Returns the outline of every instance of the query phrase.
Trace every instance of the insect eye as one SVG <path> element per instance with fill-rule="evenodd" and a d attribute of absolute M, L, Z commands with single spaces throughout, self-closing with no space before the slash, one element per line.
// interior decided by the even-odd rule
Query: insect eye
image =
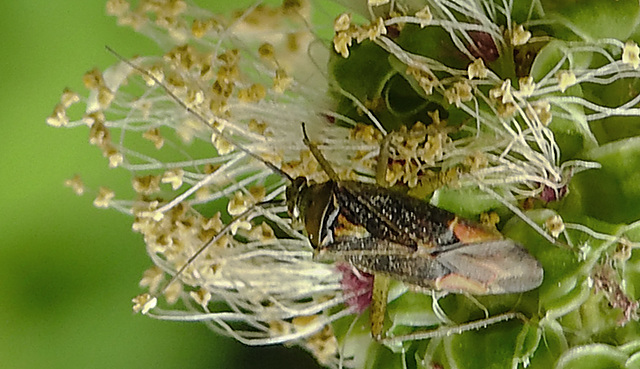
<path fill-rule="evenodd" d="M 287 188 L 285 193 L 288 210 L 291 216 L 296 220 L 300 215 L 300 204 L 301 194 L 307 186 L 307 181 L 305 177 L 296 177 L 293 181 Z"/>
<path fill-rule="evenodd" d="M 294 180 L 293 187 L 300 189 L 305 186 L 306 186 L 307 181 L 305 177 L 298 177 Z"/>

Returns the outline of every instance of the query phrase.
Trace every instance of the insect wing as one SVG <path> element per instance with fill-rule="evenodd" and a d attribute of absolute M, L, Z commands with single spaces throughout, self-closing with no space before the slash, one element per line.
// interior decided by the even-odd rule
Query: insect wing
<path fill-rule="evenodd" d="M 336 206 L 347 221 L 353 224 L 365 227 L 373 237 L 404 245 L 413 249 L 414 251 L 421 247 L 432 247 L 456 243 L 460 241 L 449 226 L 456 218 L 455 214 L 431 205 L 421 200 L 387 188 L 359 182 L 342 181 L 337 183 L 334 193 Z"/>
<path fill-rule="evenodd" d="M 438 289 L 452 291 L 463 291 L 478 295 L 516 293 L 528 291 L 538 287 L 542 283 L 543 275 L 543 270 L 539 262 L 522 247 L 513 241 L 508 239 L 457 245 L 435 254 L 435 261 L 450 272 L 445 275 L 439 277 L 435 284 Z"/>
<path fill-rule="evenodd" d="M 519 245 L 508 239 L 466 244 L 459 244 L 427 252 L 423 250 L 415 252 L 403 245 L 376 238 L 350 238 L 337 241 L 322 249 L 318 255 L 321 259 L 347 262 L 362 271 L 374 274 L 383 274 L 414 287 L 455 292 L 463 292 L 479 295 L 517 293 L 532 290 L 541 284 L 543 277 L 543 270 L 538 261 Z"/>
<path fill-rule="evenodd" d="M 317 257 L 321 260 L 341 261 L 348 262 L 359 270 L 376 275 L 383 274 L 408 284 L 424 288 L 432 289 L 436 288 L 435 282 L 439 277 L 447 275 L 450 271 L 442 264 L 437 261 L 435 257 L 430 254 L 416 252 L 404 245 L 373 237 L 361 238 L 342 238 L 318 251 Z"/>

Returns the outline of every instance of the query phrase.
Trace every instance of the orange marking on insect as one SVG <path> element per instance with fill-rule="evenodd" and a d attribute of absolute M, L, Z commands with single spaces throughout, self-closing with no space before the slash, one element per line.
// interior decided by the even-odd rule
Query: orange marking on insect
<path fill-rule="evenodd" d="M 369 232 L 367 230 L 365 226 L 359 225 L 354 224 L 348 220 L 341 214 L 338 217 L 338 223 L 334 229 L 334 235 L 337 237 L 347 236 L 354 237 L 363 238 L 369 236 Z"/>
<path fill-rule="evenodd" d="M 456 217 L 449 223 L 449 227 L 460 241 L 464 243 L 472 243 L 493 240 L 497 240 L 502 238 L 502 236 L 494 230 L 481 226 L 481 225 L 469 223 Z"/>
<path fill-rule="evenodd" d="M 434 284 L 437 290 L 454 291 L 463 291 L 472 294 L 483 295 L 487 293 L 488 289 L 486 285 L 472 279 L 453 273 L 451 273 L 443 277 L 437 278 Z"/>

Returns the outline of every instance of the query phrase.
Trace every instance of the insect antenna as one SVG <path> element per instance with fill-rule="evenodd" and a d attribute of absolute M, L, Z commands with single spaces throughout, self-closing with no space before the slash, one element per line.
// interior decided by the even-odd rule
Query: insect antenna
<path fill-rule="evenodd" d="M 170 90 L 170 89 L 151 73 L 125 58 L 110 47 L 105 45 L 105 48 L 117 58 L 132 68 L 145 76 L 161 87 L 165 92 L 172 99 L 186 111 L 210 128 L 214 134 L 223 138 L 237 149 L 266 165 L 271 170 L 287 180 L 291 183 L 293 178 L 272 163 L 268 162 L 258 155 L 247 149 L 234 139 L 225 134 L 216 127 L 199 113 L 190 107 Z"/>
<path fill-rule="evenodd" d="M 311 142 L 307 134 L 306 127 L 306 123 L 302 122 L 303 139 L 303 143 L 308 147 L 313 155 L 320 165 L 323 170 L 328 176 L 331 180 L 335 181 L 339 181 L 339 177 L 333 169 L 331 165 L 327 160 L 322 153 L 315 144 Z"/>
<path fill-rule="evenodd" d="M 176 95 L 163 83 L 156 77 L 145 69 L 126 59 L 110 47 L 104 46 L 108 51 L 121 61 L 151 80 L 157 85 L 161 87 L 170 98 L 187 112 L 205 125 L 215 134 L 223 138 L 238 150 L 266 165 L 270 169 L 277 174 L 291 183 L 295 180 L 292 177 L 272 163 L 264 159 L 257 154 L 247 149 L 234 139 L 225 134 L 217 128 L 197 111 L 190 107 Z M 281 200 L 269 200 L 257 203 L 235 217 L 227 224 L 214 236 L 202 245 L 172 276 L 162 289 L 153 296 L 155 297 L 164 294 L 167 290 L 201 254 L 209 247 L 230 231 L 236 224 L 256 210 L 256 208 L 265 208 L 282 206 L 285 202 Z M 308 140 L 305 131 L 305 139 Z M 318 153 L 319 150 L 313 146 Z"/>
<path fill-rule="evenodd" d="M 257 208 L 265 208 L 281 206 L 283 202 L 279 200 L 271 200 L 257 203 L 235 217 L 227 224 L 214 236 L 212 237 L 206 242 L 185 262 L 183 266 L 176 271 L 171 278 L 157 294 L 158 295 L 164 294 L 171 285 L 173 283 L 179 278 L 189 265 L 191 265 L 207 248 L 216 242 L 230 230 L 234 227 L 234 225 L 253 212 Z"/>

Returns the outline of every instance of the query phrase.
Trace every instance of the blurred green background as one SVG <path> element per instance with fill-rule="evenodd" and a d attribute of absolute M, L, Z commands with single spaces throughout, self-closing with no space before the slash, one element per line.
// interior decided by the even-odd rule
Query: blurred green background
<path fill-rule="evenodd" d="M 104 2 L 80 0 L 54 1 L 37 0 L 25 1 L 8 0 L 0 2 L 2 55 L 0 71 L 2 120 L 0 131 L 1 216 L 0 227 L 0 367 L 5 368 L 233 368 L 254 367 L 258 361 L 262 368 L 294 368 L 315 366 L 310 356 L 300 350 L 277 347 L 245 347 L 230 339 L 218 337 L 202 325 L 158 321 L 131 313 L 131 298 L 141 292 L 137 285 L 143 271 L 150 266 L 141 237 L 131 231 L 131 218 L 118 213 L 93 208 L 91 196 L 78 197 L 62 185 L 64 180 L 76 173 L 81 174 L 89 187 L 112 183 L 114 174 L 126 179 L 125 171 L 109 170 L 98 149 L 87 144 L 87 129 L 54 129 L 44 124 L 65 86 L 83 92 L 81 79 L 84 72 L 95 67 L 104 68 L 116 61 L 103 47 L 109 45 L 125 56 L 161 52 L 152 42 L 126 28 L 117 27 L 115 19 L 104 15 Z"/>

